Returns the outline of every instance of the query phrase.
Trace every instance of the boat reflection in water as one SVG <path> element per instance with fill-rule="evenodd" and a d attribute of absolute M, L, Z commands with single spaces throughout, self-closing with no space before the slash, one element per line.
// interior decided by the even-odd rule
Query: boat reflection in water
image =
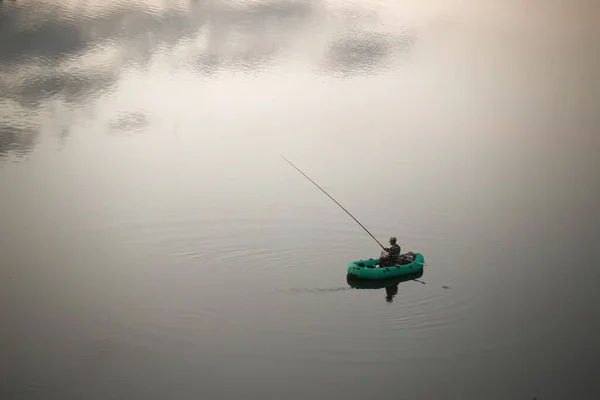
<path fill-rule="evenodd" d="M 424 268 L 422 270 L 414 274 L 401 276 L 394 278 L 382 280 L 374 280 L 360 279 L 348 274 L 346 277 L 347 282 L 352 288 L 359 289 L 380 289 L 384 288 L 386 292 L 386 299 L 387 303 L 392 303 L 394 298 L 398 292 L 398 285 L 403 282 L 416 280 L 423 276 Z M 417 281 L 423 283 L 425 282 Z"/>

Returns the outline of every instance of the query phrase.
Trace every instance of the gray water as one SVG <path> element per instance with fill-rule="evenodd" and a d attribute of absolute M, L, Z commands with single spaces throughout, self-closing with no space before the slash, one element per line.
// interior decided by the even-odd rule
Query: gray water
<path fill-rule="evenodd" d="M 600 115 L 600 5 L 591 1 L 287 1 L 7 1 L 0 9 L 0 399 L 367 399 L 599 399 L 600 313 L 599 293 Z M 387 289 L 355 289 L 345 280 L 348 261 L 379 256 L 380 248 L 351 218 L 279 156 L 284 154 L 356 216 L 382 242 L 396 235 L 403 250 L 423 253 L 427 264 L 423 276 Z"/>

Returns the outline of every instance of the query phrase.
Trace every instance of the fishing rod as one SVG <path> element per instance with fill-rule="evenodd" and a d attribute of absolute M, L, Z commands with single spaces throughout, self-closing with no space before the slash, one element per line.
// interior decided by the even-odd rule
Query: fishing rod
<path fill-rule="evenodd" d="M 281 157 L 305 177 L 316 186 L 332 200 L 340 207 L 351 217 L 374 239 L 383 250 L 385 250 L 385 247 L 366 229 L 355 217 L 338 202 L 330 195 L 316 183 L 309 177 L 305 174 L 290 161 L 282 155 Z"/>

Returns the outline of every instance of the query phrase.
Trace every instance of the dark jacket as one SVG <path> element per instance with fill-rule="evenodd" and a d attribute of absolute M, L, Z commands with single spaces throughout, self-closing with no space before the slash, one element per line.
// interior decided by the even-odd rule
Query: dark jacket
<path fill-rule="evenodd" d="M 398 244 L 394 244 L 389 248 L 384 249 L 389 253 L 388 259 L 395 262 L 398 261 L 399 257 L 401 253 L 401 249 L 399 245 Z"/>

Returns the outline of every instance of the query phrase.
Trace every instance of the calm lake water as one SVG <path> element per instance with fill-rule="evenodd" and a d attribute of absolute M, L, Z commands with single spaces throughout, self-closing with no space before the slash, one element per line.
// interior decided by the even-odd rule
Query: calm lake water
<path fill-rule="evenodd" d="M 0 399 L 370 399 L 599 399 L 600 319 L 600 137 L 600 5 L 593 1 L 302 1 L 3 1 L 0 10 Z M 404 251 L 423 252 L 427 264 L 423 276 L 385 289 L 354 288 L 345 280 L 348 261 L 379 256 L 380 248 L 351 218 L 279 156 L 284 154 L 356 216 L 382 242 L 395 235 Z"/>

